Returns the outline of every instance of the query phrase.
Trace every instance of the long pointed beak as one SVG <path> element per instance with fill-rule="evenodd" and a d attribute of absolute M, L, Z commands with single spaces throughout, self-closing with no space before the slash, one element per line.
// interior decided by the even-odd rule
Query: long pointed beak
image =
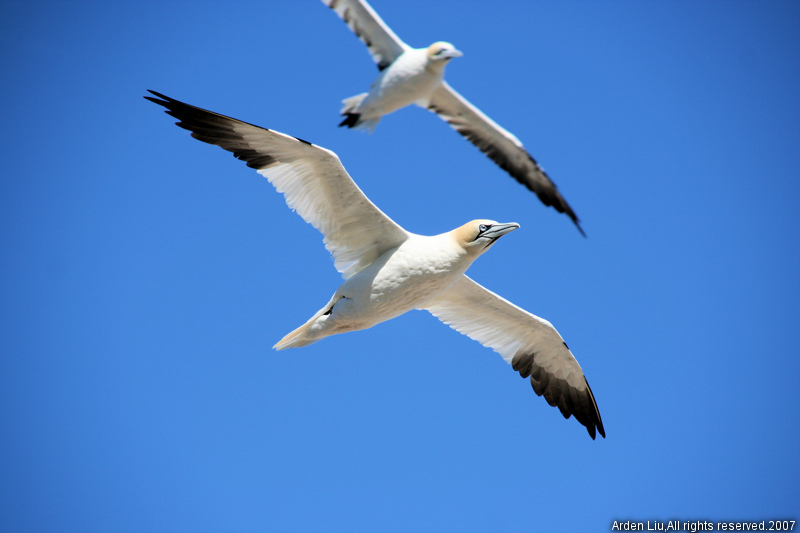
<path fill-rule="evenodd" d="M 463 56 L 463 53 L 457 49 L 453 48 L 442 53 L 443 56 L 446 57 L 452 58 L 459 57 Z"/>
<path fill-rule="evenodd" d="M 506 223 L 502 224 L 495 224 L 490 227 L 486 232 L 484 232 L 483 236 L 491 238 L 494 240 L 520 227 L 518 223 Z"/>

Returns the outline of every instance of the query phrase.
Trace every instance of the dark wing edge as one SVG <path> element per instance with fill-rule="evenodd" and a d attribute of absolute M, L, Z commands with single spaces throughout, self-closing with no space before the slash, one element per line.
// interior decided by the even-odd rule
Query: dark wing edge
<path fill-rule="evenodd" d="M 493 121 L 470 103 L 445 82 L 440 85 L 429 100 L 427 109 L 437 114 L 459 133 L 521 184 L 536 194 L 542 203 L 569 217 L 582 235 L 587 237 L 574 211 L 559 192 L 557 187 L 544 170 L 527 151 L 516 137 Z"/>
<path fill-rule="evenodd" d="M 268 179 L 278 192 L 283 195 L 289 208 L 322 233 L 326 248 L 333 255 L 335 268 L 347 279 L 370 263 L 384 251 L 400 244 L 408 238 L 408 233 L 372 203 L 351 178 L 334 152 L 299 138 L 248 123 L 181 102 L 151 90 L 156 97 L 144 96 L 147 100 L 166 108 L 166 113 L 178 119 L 177 126 L 190 131 L 195 139 L 218 146 L 229 152 Z"/>
<path fill-rule="evenodd" d="M 529 351 L 521 351 L 512 358 L 512 368 L 519 373 L 522 378 L 530 378 L 531 385 L 535 393 L 539 396 L 543 396 L 550 406 L 557 407 L 567 420 L 572 414 L 587 430 L 592 439 L 596 439 L 596 430 L 604 439 L 606 436 L 605 431 L 596 401 L 587 379 L 583 376 L 586 390 L 579 390 L 562 381 L 555 379 L 541 367 L 536 364 L 536 353 Z"/>
<path fill-rule="evenodd" d="M 367 47 L 379 70 L 383 70 L 388 66 L 409 47 L 392 31 L 366 1 L 358 0 L 322 0 L 324 4 L 333 10 L 347 25 L 350 29 Z"/>
<path fill-rule="evenodd" d="M 203 142 L 218 146 L 232 153 L 237 158 L 243 161 L 250 167 L 258 170 L 267 168 L 277 162 L 273 157 L 256 151 L 243 142 L 240 134 L 235 134 L 230 124 L 240 123 L 260 130 L 273 131 L 240 120 L 187 104 L 152 90 L 147 90 L 158 98 L 143 96 L 147 100 L 166 108 L 166 113 L 177 119 L 176 125 L 191 132 L 192 137 Z M 308 141 L 294 137 L 298 141 L 310 145 Z"/>
<path fill-rule="evenodd" d="M 547 321 L 535 316 L 482 286 L 464 274 L 449 288 L 432 299 L 424 307 L 445 324 L 476 341 L 495 350 L 524 378 L 528 378 L 535 393 L 539 396 L 543 396 L 550 406 L 557 407 L 565 419 L 572 416 L 586 428 L 591 438 L 595 440 L 597 431 L 605 438 L 606 434 L 595 398 L 581 367 L 556 329 Z"/>

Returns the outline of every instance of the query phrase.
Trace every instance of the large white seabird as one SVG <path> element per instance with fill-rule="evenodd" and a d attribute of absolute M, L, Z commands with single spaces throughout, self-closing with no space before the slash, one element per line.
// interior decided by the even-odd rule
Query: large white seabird
<path fill-rule="evenodd" d="M 574 415 L 594 439 L 597 431 L 605 437 L 604 427 L 591 390 L 579 365 L 560 336 L 550 323 L 527 312 L 481 286 L 464 275 L 470 265 L 502 236 L 518 228 L 518 224 L 477 219 L 442 235 L 424 236 L 409 233 L 388 217 L 369 200 L 349 176 L 335 153 L 302 140 L 195 107 L 151 91 L 158 98 L 144 97 L 166 108 L 167 113 L 178 119 L 177 125 L 192 132 L 193 137 L 231 152 L 268 179 L 285 198 L 288 205 L 323 234 L 326 247 L 332 254 L 335 266 L 345 280 L 326 304 L 303 325 L 287 335 L 274 346 L 279 350 L 309 345 L 331 335 L 368 328 L 414 309 L 425 309 L 456 330 L 495 350 L 525 378 L 529 377 L 535 392 L 561 411 L 565 418 Z"/>
<path fill-rule="evenodd" d="M 345 99 L 341 113 L 345 118 L 339 125 L 372 131 L 382 116 L 414 103 L 436 113 L 453 128 L 476 146 L 498 165 L 539 197 L 544 205 L 554 207 L 558 212 L 567 214 L 585 237 L 577 216 L 561 195 L 552 181 L 514 135 L 500 126 L 474 106 L 443 80 L 445 67 L 451 59 L 463 55 L 452 44 L 439 41 L 426 48 L 412 48 L 400 39 L 384 22 L 365 0 L 322 0 L 324 4 L 333 9 L 366 45 L 381 72 L 373 82 L 368 93 L 364 93 Z"/>

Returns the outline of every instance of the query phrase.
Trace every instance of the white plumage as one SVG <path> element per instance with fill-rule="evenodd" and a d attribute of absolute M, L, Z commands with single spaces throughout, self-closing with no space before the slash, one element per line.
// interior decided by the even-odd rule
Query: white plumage
<path fill-rule="evenodd" d="M 382 116 L 414 103 L 426 108 L 429 106 L 431 95 L 442 85 L 445 67 L 450 59 L 463 55 L 451 43 L 437 42 L 424 49 L 409 48 L 396 58 L 389 67 L 383 70 L 373 82 L 368 93 L 364 93 L 345 99 L 341 114 L 347 117 L 339 124 L 373 131 Z"/>
<path fill-rule="evenodd" d="M 158 98 L 146 97 L 150 101 L 165 107 L 169 114 L 179 119 L 178 125 L 192 132 L 193 137 L 229 151 L 262 174 L 285 196 L 287 204 L 323 234 L 325 244 L 345 280 L 326 304 L 303 325 L 287 335 L 274 346 L 278 349 L 306 346 L 334 334 L 364 329 L 414 309 L 426 309 L 452 327 L 498 352 L 524 377 L 530 377 L 535 392 L 560 409 L 565 418 L 574 415 L 594 439 L 596 430 L 605 436 L 604 428 L 591 391 L 579 365 L 560 336 L 550 323 L 527 312 L 480 286 L 465 275 L 469 266 L 501 237 L 519 227 L 516 223 L 499 223 L 489 220 L 474 220 L 449 232 L 434 236 L 422 236 L 407 232 L 377 208 L 363 193 L 349 176 L 335 153 L 302 140 L 195 107 L 151 91 Z"/>
<path fill-rule="evenodd" d="M 373 131 L 382 116 L 414 103 L 436 113 L 454 129 L 471 142 L 510 175 L 538 196 L 541 202 L 570 217 L 580 232 L 584 234 L 577 216 L 549 177 L 518 139 L 474 106 L 444 81 L 444 70 L 450 59 L 463 55 L 452 44 L 441 41 L 424 48 L 413 48 L 401 40 L 385 23 L 365 0 L 322 0 L 324 4 L 331 8 L 366 45 L 381 72 L 372 84 L 368 93 L 364 93 L 345 99 L 341 114 L 345 117 L 339 125 Z"/>

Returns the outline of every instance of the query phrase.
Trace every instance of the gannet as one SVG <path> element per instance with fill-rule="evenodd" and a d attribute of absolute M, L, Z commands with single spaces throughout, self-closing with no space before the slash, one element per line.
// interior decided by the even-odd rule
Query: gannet
<path fill-rule="evenodd" d="M 367 93 L 362 93 L 343 100 L 344 105 L 340 112 L 345 117 L 339 125 L 373 131 L 382 116 L 412 104 L 416 104 L 437 114 L 459 133 L 475 145 L 505 171 L 538 196 L 542 203 L 568 215 L 581 233 L 586 236 L 575 213 L 561 195 L 556 186 L 536 161 L 526 150 L 516 136 L 504 129 L 453 89 L 444 79 L 445 67 L 451 59 L 463 55 L 451 43 L 440 41 L 425 48 L 412 48 L 395 34 L 365 0 L 321 0 L 324 4 L 331 8 L 367 46 L 380 71 Z"/>
<path fill-rule="evenodd" d="M 592 392 L 580 366 L 559 334 L 549 322 L 531 314 L 485 288 L 464 275 L 470 265 L 504 235 L 520 227 L 515 223 L 501 223 L 491 220 L 473 220 L 449 232 L 433 236 L 416 235 L 403 229 L 370 201 L 351 178 L 334 152 L 294 137 L 186 104 L 150 90 L 155 97 L 144 97 L 166 108 L 168 114 L 178 119 L 177 125 L 192 132 L 192 138 L 226 149 L 269 180 L 294 211 L 323 234 L 325 244 L 344 280 L 327 303 L 305 323 L 284 337 L 273 347 L 278 350 L 306 346 L 331 335 L 368 328 L 414 309 L 425 309 L 454 329 L 495 350 L 524 378 L 529 378 L 535 393 L 559 408 L 565 419 L 573 414 L 595 440 L 596 429 L 605 438 L 605 430 Z"/>

